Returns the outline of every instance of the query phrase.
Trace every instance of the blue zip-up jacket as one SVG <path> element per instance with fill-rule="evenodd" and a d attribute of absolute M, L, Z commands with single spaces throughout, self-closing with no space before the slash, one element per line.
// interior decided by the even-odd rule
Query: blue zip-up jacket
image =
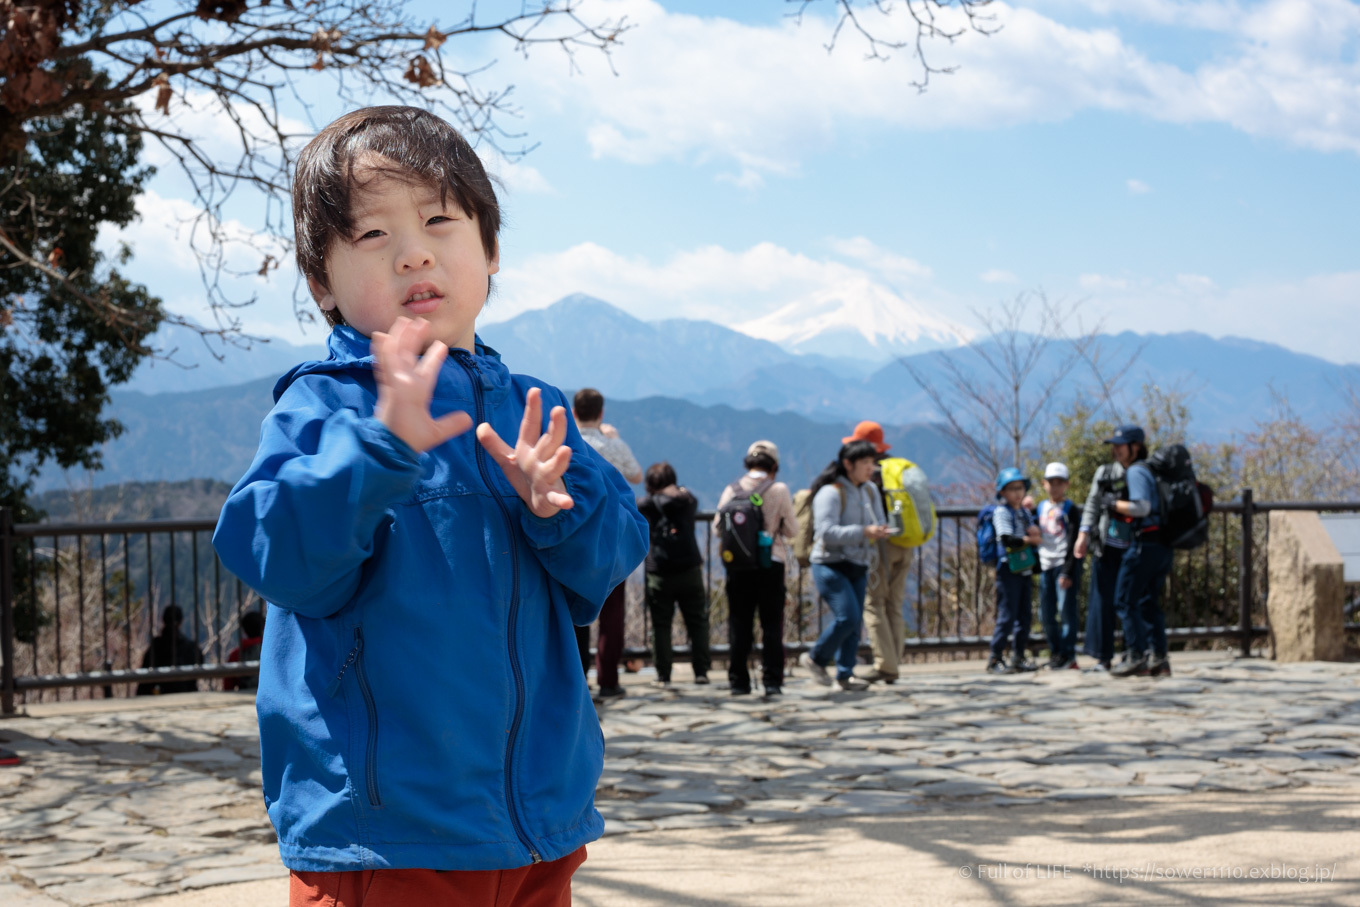
<path fill-rule="evenodd" d="M 377 392 L 368 339 L 344 325 L 330 334 L 328 360 L 301 364 L 280 379 L 254 462 L 224 504 L 213 541 L 224 565 L 269 602 L 257 698 L 265 799 L 286 867 L 306 872 L 412 867 L 443 870 L 507 869 L 563 857 L 602 834 L 603 822 L 592 801 L 603 763 L 603 739 L 580 665 L 573 626 L 592 623 L 608 593 L 628 576 L 647 553 L 648 529 L 623 478 L 587 445 L 571 421 L 567 441 L 574 455 L 563 480 L 576 505 L 547 519 L 535 517 L 470 431 L 419 455 L 372 417 Z M 453 349 L 440 373 L 430 409 L 435 416 L 463 409 L 509 442 L 518 435 L 528 389 L 542 387 L 544 410 L 565 403 L 560 390 L 506 370 L 496 353 L 478 341 L 475 354 Z"/>

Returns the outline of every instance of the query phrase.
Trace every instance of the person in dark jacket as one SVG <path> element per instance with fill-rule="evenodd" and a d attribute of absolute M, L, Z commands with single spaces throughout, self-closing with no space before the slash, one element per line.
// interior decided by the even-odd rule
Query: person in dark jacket
<path fill-rule="evenodd" d="M 160 634 L 154 638 L 145 653 L 142 663 L 142 668 L 165 667 L 176 667 L 202 664 L 205 659 L 197 644 L 182 633 L 184 614 L 180 607 L 172 604 L 167 606 L 162 613 L 162 628 Z M 138 685 L 136 695 L 141 696 L 198 691 L 197 679 L 171 681 L 145 682 Z"/>
<path fill-rule="evenodd" d="M 672 466 L 665 461 L 651 465 L 646 471 L 645 484 L 648 494 L 637 501 L 639 512 L 649 521 L 650 547 L 646 562 L 646 601 L 652 625 L 653 657 L 660 685 L 667 686 L 671 681 L 673 657 L 671 630 L 676 606 L 680 610 L 691 644 L 691 662 L 696 684 L 707 684 L 710 665 L 708 603 L 702 575 L 702 558 L 695 535 L 696 499 L 688 489 L 678 486 L 676 474 Z"/>

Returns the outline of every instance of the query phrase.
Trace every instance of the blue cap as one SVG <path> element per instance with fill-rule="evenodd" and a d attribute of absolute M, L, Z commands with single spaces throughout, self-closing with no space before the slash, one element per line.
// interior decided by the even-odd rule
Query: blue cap
<path fill-rule="evenodd" d="M 1114 434 L 1103 442 L 1107 444 L 1118 444 L 1145 443 L 1145 437 L 1143 429 L 1136 425 L 1122 425 L 1117 428 Z"/>
<path fill-rule="evenodd" d="M 1002 490 L 1005 486 L 1014 482 L 1019 482 L 1023 483 L 1025 489 L 1029 490 L 1031 486 L 1031 480 L 1023 474 L 1021 470 L 1015 467 L 1009 467 L 1000 471 L 996 479 L 995 487 L 997 496 L 1000 497 Z"/>

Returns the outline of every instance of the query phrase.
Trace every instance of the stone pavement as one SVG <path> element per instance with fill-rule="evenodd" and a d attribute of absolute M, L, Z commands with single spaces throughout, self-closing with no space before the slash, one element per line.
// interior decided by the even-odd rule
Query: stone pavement
<path fill-rule="evenodd" d="M 1355 804 L 1360 790 L 1360 664 L 1274 664 L 1218 659 L 1180 662 L 1175 678 L 1116 680 L 1069 672 L 993 678 L 966 667 L 964 673 L 912 673 L 896 685 L 858 694 L 827 691 L 802 678 L 792 679 L 779 700 L 728 696 L 724 689 L 679 683 L 666 692 L 633 685 L 629 697 L 601 708 L 608 754 L 597 800 L 611 837 L 600 845 L 621 852 L 641 832 L 667 831 L 714 841 L 779 831 L 784 821 L 860 823 L 979 810 L 1079 816 L 1092 808 L 1069 800 L 1115 799 L 1101 811 L 1128 809 L 1142 797 L 1158 803 L 1231 803 L 1256 812 L 1272 794 Z M 156 703 L 95 703 L 35 707 L 33 716 L 0 722 L 0 738 L 26 758 L 18 768 L 0 768 L 0 903 L 10 907 L 127 901 L 279 877 L 282 872 L 260 804 L 256 731 L 252 704 L 230 694 L 199 694 Z M 583 881 L 608 870 L 593 860 Z"/>

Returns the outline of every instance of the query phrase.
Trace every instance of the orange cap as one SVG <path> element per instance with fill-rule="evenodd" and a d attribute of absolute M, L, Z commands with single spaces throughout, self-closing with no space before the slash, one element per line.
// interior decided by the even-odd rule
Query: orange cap
<path fill-rule="evenodd" d="M 884 436 L 882 426 L 874 421 L 861 421 L 855 428 L 851 436 L 842 438 L 842 443 L 846 444 L 856 440 L 864 440 L 873 443 L 880 454 L 884 453 L 892 447 L 883 441 Z"/>

